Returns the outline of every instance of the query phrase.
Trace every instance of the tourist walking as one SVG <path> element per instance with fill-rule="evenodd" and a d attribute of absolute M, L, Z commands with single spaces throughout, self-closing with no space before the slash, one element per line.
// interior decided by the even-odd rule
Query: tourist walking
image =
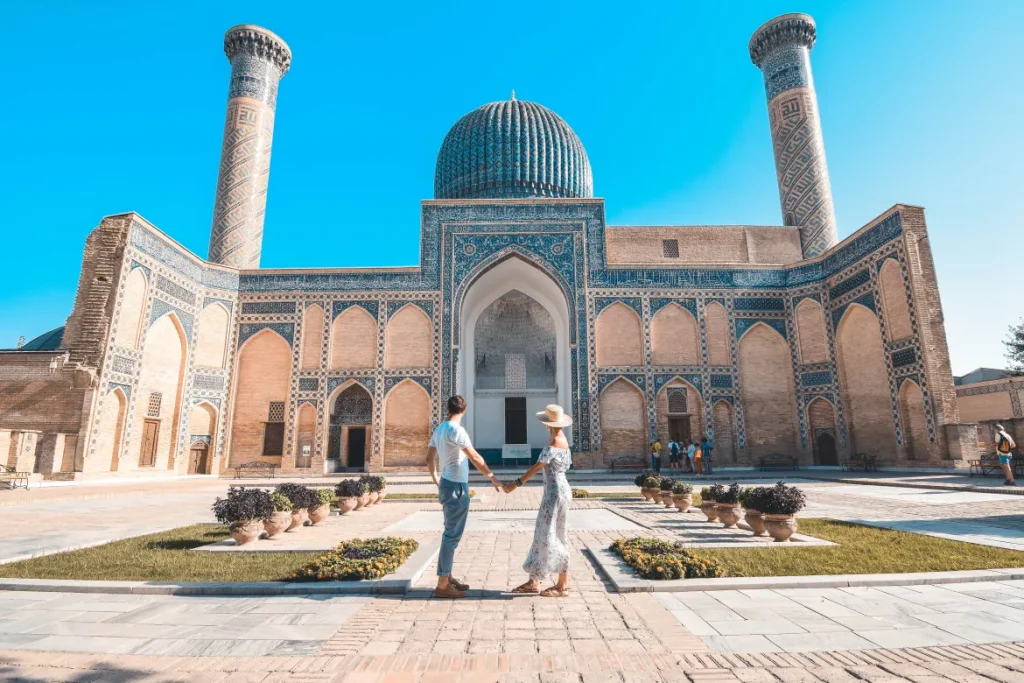
<path fill-rule="evenodd" d="M 544 597 L 563 597 L 568 594 L 569 547 L 567 533 L 567 514 L 573 494 L 565 474 L 572 464 L 571 453 L 563 429 L 573 424 L 572 418 L 564 414 L 563 407 L 552 404 L 537 414 L 538 420 L 548 428 L 550 437 L 548 446 L 542 450 L 537 462 L 520 477 L 513 482 L 504 485 L 504 492 L 510 493 L 532 478 L 539 471 L 543 470 L 544 487 L 535 527 L 534 539 L 523 566 L 529 577 L 528 581 L 514 589 L 513 593 L 539 593 Z M 553 586 L 539 591 L 540 581 L 557 573 L 557 580 Z"/>
<path fill-rule="evenodd" d="M 680 446 L 674 439 L 669 442 L 668 446 L 670 461 L 670 470 L 675 471 L 681 468 L 680 459 Z"/>
<path fill-rule="evenodd" d="M 699 476 L 703 476 L 703 453 L 700 445 L 695 442 L 693 444 L 694 454 L 693 459 L 695 472 Z"/>
<path fill-rule="evenodd" d="M 689 471 L 692 473 L 696 473 L 695 464 L 696 446 L 696 442 L 688 444 L 687 451 L 687 458 L 689 466 Z"/>
<path fill-rule="evenodd" d="M 652 469 L 660 473 L 661 469 L 661 460 L 660 456 L 661 448 L 660 442 L 656 440 L 651 442 L 650 448 L 651 452 Z"/>
<path fill-rule="evenodd" d="M 1012 450 L 1017 446 L 1010 435 L 1006 432 L 1001 424 L 996 424 L 996 449 L 1000 465 L 1006 477 L 1003 485 L 1016 486 L 1013 470 L 1012 461 Z"/>
<path fill-rule="evenodd" d="M 703 457 L 703 466 L 705 474 L 712 474 L 712 455 L 711 453 L 712 449 L 711 442 L 706 435 L 702 440 L 700 446 Z"/>
<path fill-rule="evenodd" d="M 454 555 L 463 535 L 468 515 L 470 500 L 468 485 L 468 461 L 472 463 L 498 490 L 502 486 L 490 470 L 482 457 L 473 447 L 469 437 L 461 422 L 466 410 L 466 403 L 464 397 L 456 395 L 449 398 L 447 404 L 448 420 L 442 423 L 434 430 L 428 447 L 427 464 L 431 478 L 438 487 L 438 495 L 444 514 L 444 532 L 438 558 L 437 572 L 438 580 L 433 597 L 446 598 L 463 598 L 469 586 L 451 576 Z M 440 463 L 440 482 L 438 476 L 439 459 Z"/>

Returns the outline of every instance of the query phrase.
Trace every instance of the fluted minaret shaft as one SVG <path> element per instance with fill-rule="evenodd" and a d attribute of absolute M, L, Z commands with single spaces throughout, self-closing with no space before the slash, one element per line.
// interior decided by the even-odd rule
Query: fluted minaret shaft
<path fill-rule="evenodd" d="M 810 16 L 803 14 L 786 14 L 767 22 L 755 32 L 749 44 L 750 59 L 762 70 L 766 91 L 784 225 L 799 227 L 803 254 L 805 258 L 818 256 L 837 243 L 837 228 L 818 109 L 809 56 L 816 37 L 815 23 Z"/>
<path fill-rule="evenodd" d="M 286 43 L 273 33 L 258 26 L 241 25 L 229 29 L 225 35 L 224 50 L 232 65 L 226 121 L 224 132 L 209 252 L 209 261 L 241 269 L 259 268 L 278 84 L 291 65 L 291 53 Z"/>

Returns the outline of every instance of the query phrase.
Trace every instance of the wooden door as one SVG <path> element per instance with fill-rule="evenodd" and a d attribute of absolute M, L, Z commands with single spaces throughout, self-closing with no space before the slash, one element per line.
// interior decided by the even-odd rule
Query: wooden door
<path fill-rule="evenodd" d="M 160 421 L 146 419 L 144 424 L 139 461 L 139 466 L 153 466 L 155 462 L 155 458 L 158 442 Z"/>
<path fill-rule="evenodd" d="M 366 429 L 362 427 L 348 427 L 348 457 L 347 468 L 356 468 L 361 471 L 365 466 Z"/>
<path fill-rule="evenodd" d="M 204 474 L 208 473 L 208 446 L 204 443 L 198 443 L 191 447 L 188 474 Z"/>

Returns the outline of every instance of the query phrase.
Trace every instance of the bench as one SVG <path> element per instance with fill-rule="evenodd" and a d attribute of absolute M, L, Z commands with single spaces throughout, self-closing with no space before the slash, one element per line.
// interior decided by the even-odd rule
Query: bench
<path fill-rule="evenodd" d="M 979 459 L 968 460 L 970 469 L 969 476 L 986 476 L 994 472 L 1002 473 L 997 453 L 985 454 Z M 1011 459 L 1011 467 L 1015 477 L 1021 475 L 1024 468 L 1024 464 L 1018 456 Z"/>
<path fill-rule="evenodd" d="M 233 467 L 235 479 L 250 478 L 259 478 L 264 477 L 271 478 L 275 478 L 275 472 L 277 465 L 272 464 L 260 461 L 252 461 Z"/>
<path fill-rule="evenodd" d="M 846 471 L 851 471 L 860 470 L 866 472 L 873 471 L 877 471 L 876 456 L 862 453 L 852 455 L 842 463 L 842 469 Z"/>
<path fill-rule="evenodd" d="M 0 464 L 0 483 L 5 483 L 7 489 L 14 489 L 20 487 L 28 489 L 30 472 L 21 472 L 13 470 Z"/>
<path fill-rule="evenodd" d="M 622 456 L 613 459 L 608 468 L 612 470 L 621 469 L 643 469 L 650 466 L 650 458 L 648 457 L 646 463 L 643 458 L 635 456 Z"/>
<path fill-rule="evenodd" d="M 794 456 L 778 454 L 771 454 L 773 455 L 764 456 L 759 459 L 759 470 L 764 471 L 775 469 L 799 469 L 798 459 Z"/>

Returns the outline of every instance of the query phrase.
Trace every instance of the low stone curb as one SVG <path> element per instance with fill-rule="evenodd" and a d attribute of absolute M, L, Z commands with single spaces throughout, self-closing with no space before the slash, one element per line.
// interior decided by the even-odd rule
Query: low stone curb
<path fill-rule="evenodd" d="M 761 589 L 859 587 L 882 586 L 935 585 L 953 583 L 1019 580 L 1024 578 L 1024 568 L 892 574 L 867 574 L 764 577 L 727 577 L 712 579 L 689 579 L 658 581 L 639 578 L 633 569 L 606 546 L 588 545 L 587 552 L 592 556 L 618 593 L 651 592 L 682 592 Z"/>
<path fill-rule="evenodd" d="M 32 579 L 0 579 L 0 591 L 66 592 L 73 593 L 205 596 L 280 596 L 370 594 L 407 594 L 439 553 L 440 543 L 423 543 L 397 571 L 378 580 L 313 582 L 177 582 L 109 581 Z"/>

